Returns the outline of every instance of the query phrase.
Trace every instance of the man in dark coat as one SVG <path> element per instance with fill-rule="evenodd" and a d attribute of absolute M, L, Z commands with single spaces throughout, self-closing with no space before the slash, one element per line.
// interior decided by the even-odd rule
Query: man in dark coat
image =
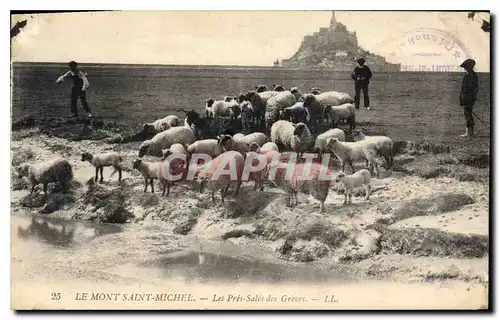
<path fill-rule="evenodd" d="M 464 109 L 464 113 L 466 125 L 466 132 L 460 137 L 474 137 L 474 120 L 472 112 L 473 112 L 473 105 L 477 99 L 478 85 L 478 77 L 476 73 L 473 69 L 475 65 L 475 61 L 472 59 L 466 59 L 461 65 L 467 72 L 463 78 L 462 85 L 460 93 L 460 104 Z"/>
<path fill-rule="evenodd" d="M 368 66 L 365 65 L 365 61 L 363 58 L 359 58 L 357 61 L 359 65 L 355 67 L 350 77 L 355 81 L 355 105 L 356 109 L 359 109 L 360 99 L 360 95 L 361 91 L 363 92 L 364 104 L 365 108 L 368 110 L 370 109 L 369 105 L 370 105 L 368 93 L 368 86 L 369 82 L 372 77 L 372 73 Z"/>

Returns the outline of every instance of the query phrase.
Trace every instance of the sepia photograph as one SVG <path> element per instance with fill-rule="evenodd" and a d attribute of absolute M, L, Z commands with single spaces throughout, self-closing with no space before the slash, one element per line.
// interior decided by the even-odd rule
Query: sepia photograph
<path fill-rule="evenodd" d="M 20 310 L 490 310 L 491 128 L 491 11 L 208 10 L 97 11 L 10 11 L 10 309 Z"/>

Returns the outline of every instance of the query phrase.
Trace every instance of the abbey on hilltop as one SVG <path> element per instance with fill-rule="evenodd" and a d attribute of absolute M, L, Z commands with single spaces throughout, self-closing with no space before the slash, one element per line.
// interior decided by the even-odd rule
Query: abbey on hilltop
<path fill-rule="evenodd" d="M 282 60 L 279 66 L 297 68 L 332 68 L 340 71 L 351 70 L 356 66 L 356 57 L 363 57 L 367 62 L 372 70 L 377 71 L 400 71 L 400 64 L 394 64 L 387 62 L 384 57 L 372 53 L 359 47 L 356 32 L 348 32 L 346 26 L 336 20 L 335 12 L 333 12 L 329 27 L 322 28 L 317 32 L 312 35 L 305 36 L 297 52 L 291 58 Z M 276 60 L 273 65 L 277 66 Z"/>

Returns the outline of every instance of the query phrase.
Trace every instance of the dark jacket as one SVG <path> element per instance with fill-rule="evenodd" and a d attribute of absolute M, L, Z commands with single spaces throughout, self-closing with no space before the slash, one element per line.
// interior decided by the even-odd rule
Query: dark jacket
<path fill-rule="evenodd" d="M 478 77 L 475 71 L 471 70 L 465 74 L 463 78 L 462 85 L 460 93 L 460 106 L 462 106 L 473 103 L 477 100 L 478 82 Z"/>
<path fill-rule="evenodd" d="M 355 67 L 355 68 L 351 74 L 351 78 L 357 83 L 355 84 L 368 84 L 370 79 L 372 78 L 372 74 L 371 71 L 368 66 L 364 65 L 363 66 L 359 66 Z"/>

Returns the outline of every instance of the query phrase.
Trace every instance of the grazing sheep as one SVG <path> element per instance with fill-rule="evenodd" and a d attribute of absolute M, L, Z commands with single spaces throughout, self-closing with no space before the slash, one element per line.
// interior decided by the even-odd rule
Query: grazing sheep
<path fill-rule="evenodd" d="M 252 107 L 253 123 L 255 125 L 260 125 L 261 122 L 264 118 L 265 113 L 266 109 L 266 104 L 267 100 L 262 99 L 261 95 L 259 95 L 259 93 L 255 91 L 249 91 L 244 95 L 244 99 L 250 103 Z"/>
<path fill-rule="evenodd" d="M 245 163 L 245 160 L 242 154 L 236 151 L 227 151 L 204 165 L 202 167 L 198 173 L 196 180 L 200 186 L 200 192 L 202 192 L 205 188 L 211 191 L 212 202 L 215 203 L 215 192 L 220 189 L 221 195 L 221 199 L 223 203 L 228 190 L 231 185 L 235 183 L 236 187 L 235 196 L 238 195 L 239 189 L 241 185 L 241 179 Z M 236 177 L 232 177 L 231 174 L 224 173 L 219 175 L 218 177 L 214 177 L 214 175 L 217 171 L 218 168 L 221 170 L 233 169 L 236 173 Z M 223 163 L 228 163 L 222 168 L 220 168 Z M 233 164 L 231 160 L 233 160 L 235 167 L 230 166 Z"/>
<path fill-rule="evenodd" d="M 118 181 L 121 181 L 122 175 L 122 163 L 123 159 L 119 154 L 115 152 L 111 152 L 103 154 L 93 155 L 87 152 L 84 152 L 81 157 L 81 161 L 87 161 L 95 167 L 95 181 L 98 181 L 98 176 L 99 170 L 101 175 L 100 182 L 104 181 L 103 180 L 103 168 L 109 166 L 113 166 L 114 169 L 110 176 L 111 178 L 117 171 L 119 175 Z"/>
<path fill-rule="evenodd" d="M 327 91 L 329 92 L 324 92 L 317 95 L 316 96 L 318 101 L 325 106 L 334 106 L 341 105 L 347 103 L 353 103 L 354 99 L 347 93 L 335 91 Z"/>
<path fill-rule="evenodd" d="M 297 101 L 296 97 L 289 91 L 284 91 L 279 93 L 275 96 L 270 98 L 267 100 L 265 116 L 265 120 L 266 128 L 268 132 L 270 131 L 272 126 L 275 122 L 279 120 L 280 116 L 280 112 L 285 108 L 293 106 Z"/>
<path fill-rule="evenodd" d="M 288 206 L 295 207 L 298 203 L 297 196 L 298 192 L 312 195 L 316 199 L 320 201 L 319 213 L 324 213 L 324 203 L 329 193 L 329 189 L 334 180 L 319 179 L 322 171 L 322 164 L 312 162 L 310 170 L 304 170 L 308 166 L 303 163 L 296 163 L 285 168 L 277 168 L 280 162 L 273 162 L 268 166 L 267 175 L 268 179 L 275 185 L 283 189 L 288 195 Z M 286 176 L 287 170 L 294 170 L 290 180 Z M 275 170 L 274 178 L 271 174 L 271 170 Z"/>
<path fill-rule="evenodd" d="M 221 148 L 224 152 L 231 151 L 237 151 L 243 154 L 247 153 L 249 150 L 249 144 L 243 141 L 240 141 L 236 140 L 231 136 L 226 134 L 218 137 L 218 141 L 217 143 Z"/>
<path fill-rule="evenodd" d="M 340 129 L 335 128 L 327 131 L 317 136 L 314 147 L 315 152 L 317 152 L 320 156 L 320 158 L 325 151 L 325 149 L 326 145 L 329 139 L 334 137 L 338 139 L 340 141 L 345 141 L 345 132 Z"/>
<path fill-rule="evenodd" d="M 148 183 L 150 183 L 151 188 L 151 192 L 154 193 L 154 189 L 153 182 L 156 179 L 160 179 L 161 174 L 161 170 L 163 163 L 163 161 L 154 162 L 150 162 L 144 161 L 140 158 L 137 158 L 133 163 L 133 168 L 139 171 L 143 177 L 145 182 L 144 192 L 147 192 Z"/>
<path fill-rule="evenodd" d="M 377 179 L 379 176 L 379 172 L 377 163 L 375 159 L 375 155 L 379 151 L 372 146 L 363 141 L 351 142 L 343 142 L 336 138 L 330 138 L 327 143 L 325 150 L 332 152 L 341 160 L 342 166 L 342 171 L 344 171 L 345 166 L 346 162 L 351 167 L 353 172 L 355 172 L 353 165 L 353 161 L 363 160 L 367 161 L 370 169 L 375 168 Z"/>
<path fill-rule="evenodd" d="M 372 190 L 370 183 L 371 179 L 371 173 L 366 169 L 361 169 L 353 174 L 347 175 L 342 172 L 338 174 L 336 182 L 341 182 L 344 188 L 344 192 L 345 198 L 344 204 L 348 204 L 348 197 L 349 199 L 349 203 L 352 203 L 352 197 L 353 189 L 355 188 L 364 186 L 366 191 L 365 200 L 368 200 Z"/>
<path fill-rule="evenodd" d="M 238 116 L 240 112 L 239 111 L 239 105 L 237 100 L 232 99 L 229 101 L 225 101 L 221 100 L 215 101 L 210 105 L 212 112 L 214 120 L 224 117 L 228 117 L 231 119 L 236 119 Z M 208 102 L 207 105 L 208 107 Z"/>
<path fill-rule="evenodd" d="M 369 144 L 373 144 L 374 146 L 378 147 L 379 155 L 385 158 L 386 165 L 386 169 L 392 168 L 393 164 L 393 143 L 392 139 L 386 136 L 365 136 L 361 130 L 354 130 L 352 134 L 354 141 L 364 141 Z"/>
<path fill-rule="evenodd" d="M 264 154 L 270 151 L 274 151 L 278 152 L 279 150 L 278 146 L 273 142 L 267 142 L 261 146 L 259 146 L 259 144 L 255 142 L 252 142 L 250 145 L 249 151 L 252 151 L 257 153 Z"/>
<path fill-rule="evenodd" d="M 267 142 L 267 138 L 265 134 L 260 132 L 256 132 L 245 135 L 241 134 L 237 134 L 233 136 L 233 139 L 238 142 L 243 142 L 249 145 L 253 143 L 254 142 L 258 144 L 260 146 Z"/>
<path fill-rule="evenodd" d="M 143 125 L 143 130 L 150 133 L 158 133 L 166 130 L 172 127 L 180 126 L 179 125 L 180 123 L 180 119 L 175 115 L 170 115 L 158 120 L 157 120 L 152 123 L 147 123 Z"/>
<path fill-rule="evenodd" d="M 290 107 L 288 107 L 283 110 L 282 119 L 285 120 L 289 121 L 293 123 L 297 123 L 302 122 L 307 123 L 310 117 L 308 110 L 303 106 L 303 102 L 297 102 L 297 103 Z"/>
<path fill-rule="evenodd" d="M 23 163 L 16 167 L 16 170 L 19 178 L 27 177 L 31 185 L 31 194 L 33 193 L 36 186 L 41 183 L 43 184 L 43 188 L 45 195 L 47 192 L 48 183 L 59 182 L 62 186 L 64 191 L 67 191 L 69 182 L 73 179 L 73 173 L 71 164 L 67 160 L 59 158 L 51 160 L 32 164 L 28 163 Z"/>
<path fill-rule="evenodd" d="M 317 130 L 317 126 L 323 124 L 324 110 L 324 105 L 318 101 L 317 96 L 313 94 L 305 94 L 303 97 L 303 107 L 307 109 L 309 116 L 310 120 L 309 122 L 311 130 L 315 133 Z"/>
<path fill-rule="evenodd" d="M 155 135 L 152 139 L 144 141 L 141 145 L 139 149 L 138 157 L 142 157 L 145 155 L 149 155 L 158 157 L 162 157 L 162 150 L 168 148 L 175 143 L 186 144 L 192 144 L 195 140 L 195 136 L 194 132 L 190 127 L 184 126 L 180 126 L 178 127 L 174 127 L 162 132 Z M 188 124 L 187 120 L 185 124 Z"/>
<path fill-rule="evenodd" d="M 263 92 L 269 91 L 268 87 L 265 85 L 257 85 L 259 86 L 255 86 L 255 89 L 258 93 Z"/>
<path fill-rule="evenodd" d="M 332 129 L 336 125 L 342 120 L 346 120 L 349 124 L 350 130 L 353 130 L 355 127 L 355 107 L 352 103 L 348 103 L 337 106 L 325 106 L 325 114 L 328 116 L 329 122 L 331 122 Z"/>
<path fill-rule="evenodd" d="M 293 150 L 296 152 L 301 153 L 308 150 L 313 138 L 311 133 L 305 124 L 303 123 L 294 124 L 288 121 L 283 120 L 279 120 L 272 125 L 271 132 L 271 139 L 277 146 L 281 146 L 283 150 Z"/>

